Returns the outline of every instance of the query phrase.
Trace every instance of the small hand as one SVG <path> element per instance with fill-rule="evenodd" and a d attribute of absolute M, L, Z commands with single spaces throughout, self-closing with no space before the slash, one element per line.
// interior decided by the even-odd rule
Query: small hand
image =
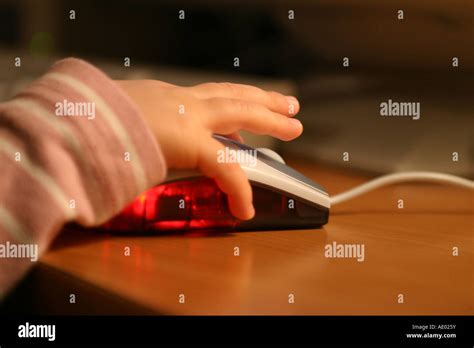
<path fill-rule="evenodd" d="M 296 98 L 288 97 L 276 92 L 268 92 L 252 86 L 227 83 L 207 83 L 189 87 L 181 87 L 154 80 L 116 81 L 136 103 L 159 143 L 169 168 L 190 169 L 197 168 L 205 175 L 215 179 L 220 189 L 227 194 L 229 207 L 233 215 L 244 220 L 252 218 L 255 213 L 252 203 L 252 190 L 246 175 L 237 163 L 219 163 L 217 159 L 219 150 L 225 147 L 211 136 L 215 133 L 226 135 L 234 139 L 241 140 L 239 130 L 243 129 L 256 134 L 270 135 L 285 141 L 291 140 L 301 135 L 303 128 L 301 122 L 291 117 L 299 112 L 299 104 Z"/>

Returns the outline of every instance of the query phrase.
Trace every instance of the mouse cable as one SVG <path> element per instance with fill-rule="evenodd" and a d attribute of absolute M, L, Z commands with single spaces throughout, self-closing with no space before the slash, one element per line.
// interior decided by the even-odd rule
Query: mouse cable
<path fill-rule="evenodd" d="M 412 172 L 406 172 L 394 173 L 381 176 L 347 191 L 333 196 L 330 199 L 332 206 L 351 199 L 383 186 L 408 181 L 424 181 L 446 183 L 468 188 L 469 189 L 474 190 L 474 181 L 459 177 L 454 175 L 434 172 L 419 172 L 416 171 Z"/>

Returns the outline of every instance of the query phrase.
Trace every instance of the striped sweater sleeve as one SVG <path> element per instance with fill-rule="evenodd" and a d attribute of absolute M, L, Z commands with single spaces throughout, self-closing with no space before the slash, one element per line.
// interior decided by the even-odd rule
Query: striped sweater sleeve
<path fill-rule="evenodd" d="M 16 283 L 32 264 L 32 259 L 14 257 L 12 251 L 19 246 L 37 246 L 39 255 L 46 249 L 65 223 L 75 222 L 85 226 L 99 225 L 118 213 L 128 202 L 145 190 L 163 180 L 166 174 L 166 164 L 158 144 L 133 102 L 116 84 L 103 73 L 88 63 L 79 59 L 69 58 L 58 62 L 45 74 L 9 101 L 0 104 L 0 291 L 1 298 Z"/>

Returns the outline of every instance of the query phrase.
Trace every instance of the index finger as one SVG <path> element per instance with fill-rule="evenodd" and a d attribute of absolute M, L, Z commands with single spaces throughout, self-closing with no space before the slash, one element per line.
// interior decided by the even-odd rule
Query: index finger
<path fill-rule="evenodd" d="M 224 82 L 225 83 L 206 83 L 197 85 L 190 88 L 198 98 L 205 99 L 216 98 L 239 99 L 249 102 L 260 104 L 275 112 L 291 117 L 299 113 L 300 107 L 298 100 L 293 96 L 286 96 L 280 93 L 272 91 L 266 91 L 258 87 L 249 85 Z"/>

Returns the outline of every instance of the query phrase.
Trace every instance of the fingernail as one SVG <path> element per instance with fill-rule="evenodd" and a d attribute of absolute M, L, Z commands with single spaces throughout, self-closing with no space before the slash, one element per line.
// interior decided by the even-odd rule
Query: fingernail
<path fill-rule="evenodd" d="M 298 101 L 295 97 L 291 96 L 286 96 L 286 97 L 288 104 L 292 105 L 296 105 L 294 106 L 298 105 Z"/>
<path fill-rule="evenodd" d="M 252 219 L 255 215 L 255 209 L 253 205 L 253 203 L 249 208 L 249 219 Z"/>
<path fill-rule="evenodd" d="M 295 97 L 291 96 L 286 96 L 286 99 L 288 103 L 288 107 L 287 114 L 291 116 L 296 114 L 299 110 L 299 103 L 297 99 Z"/>
<path fill-rule="evenodd" d="M 294 126 L 297 127 L 302 127 L 302 123 L 297 119 L 293 118 L 288 118 L 288 122 Z"/>

